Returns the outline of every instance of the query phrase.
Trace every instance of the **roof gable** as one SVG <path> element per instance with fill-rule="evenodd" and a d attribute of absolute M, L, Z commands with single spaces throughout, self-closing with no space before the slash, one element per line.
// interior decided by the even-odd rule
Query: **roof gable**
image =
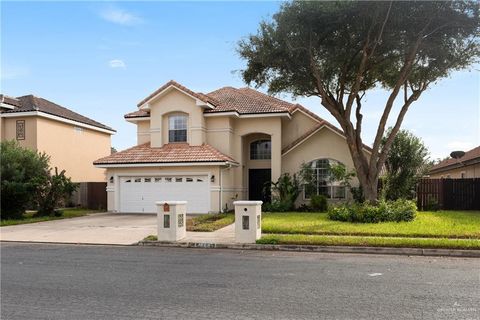
<path fill-rule="evenodd" d="M 152 100 L 155 99 L 163 94 L 167 93 L 170 89 L 176 89 L 185 94 L 196 100 L 203 102 L 207 107 L 213 108 L 215 105 L 214 99 L 203 94 L 194 92 L 182 85 L 178 83 L 173 80 L 171 80 L 156 90 L 151 94 L 137 104 L 138 108 L 142 108 Z"/>

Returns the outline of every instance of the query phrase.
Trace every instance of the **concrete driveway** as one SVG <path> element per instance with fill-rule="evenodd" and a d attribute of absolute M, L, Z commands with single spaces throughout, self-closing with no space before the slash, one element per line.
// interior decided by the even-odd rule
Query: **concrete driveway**
<path fill-rule="evenodd" d="M 156 215 L 141 215 L 110 213 L 99 213 L 82 217 L 20 225 L 0 227 L 0 241 L 7 241 L 51 242 L 58 243 L 110 244 L 121 244 L 123 245 L 136 243 L 151 234 L 156 235 Z"/>

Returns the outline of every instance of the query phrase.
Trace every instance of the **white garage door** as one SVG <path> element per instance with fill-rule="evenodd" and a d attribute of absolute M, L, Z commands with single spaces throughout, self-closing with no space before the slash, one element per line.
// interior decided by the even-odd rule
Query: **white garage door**
<path fill-rule="evenodd" d="M 187 213 L 208 213 L 210 210 L 210 183 L 207 175 L 197 175 L 193 176 L 157 176 L 123 177 L 120 178 L 120 211 L 127 213 L 156 213 L 156 207 L 155 202 L 163 200 L 187 201 Z"/>

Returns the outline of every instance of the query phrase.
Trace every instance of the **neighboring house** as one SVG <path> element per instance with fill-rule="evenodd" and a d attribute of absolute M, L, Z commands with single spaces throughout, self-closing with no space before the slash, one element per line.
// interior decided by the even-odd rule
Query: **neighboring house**
<path fill-rule="evenodd" d="M 235 199 L 266 200 L 262 191 L 266 182 L 277 180 L 282 173 L 297 173 L 303 162 L 308 163 L 314 168 L 318 178 L 316 193 L 326 194 L 332 200 L 341 200 L 349 196 L 343 186 L 329 181 L 329 164 L 340 162 L 353 169 L 352 159 L 342 131 L 298 104 L 292 104 L 247 88 L 225 87 L 207 94 L 197 93 L 171 80 L 138 104 L 139 110 L 125 115 L 125 119 L 137 126 L 137 146 L 94 161 L 97 167 L 107 169 L 108 210 L 119 212 L 156 212 L 155 201 L 168 200 L 188 200 L 187 211 L 191 213 L 217 212 L 226 208 L 233 209 L 232 203 Z M 302 192 L 297 204 L 304 202 L 311 196 Z"/>
<path fill-rule="evenodd" d="M 480 178 L 480 146 L 477 147 L 467 152 L 466 151 L 464 156 L 458 159 L 451 158 L 444 160 L 432 167 L 429 173 L 431 178 L 452 178 L 456 179 L 461 178 Z"/>
<path fill-rule="evenodd" d="M 116 132 L 111 128 L 40 97 L 28 95 L 15 98 L 0 94 L 0 123 L 1 141 L 10 140 L 16 140 L 22 146 L 40 152 L 44 152 L 50 156 L 51 167 L 57 167 L 61 170 L 66 170 L 66 175 L 72 178 L 73 182 L 105 182 L 105 169 L 97 168 L 91 164 L 95 159 L 109 155 L 111 151 L 111 135 Z"/>

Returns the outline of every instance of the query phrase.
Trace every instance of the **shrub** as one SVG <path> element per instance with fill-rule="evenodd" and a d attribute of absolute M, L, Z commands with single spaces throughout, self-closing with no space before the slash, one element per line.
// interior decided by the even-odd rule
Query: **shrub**
<path fill-rule="evenodd" d="M 294 210 L 293 205 L 290 201 L 283 201 L 275 199 L 274 199 L 269 203 L 264 203 L 262 206 L 262 211 L 267 212 L 286 212 Z"/>
<path fill-rule="evenodd" d="M 0 159 L 1 171 L 1 219 L 20 219 L 27 208 L 32 207 L 33 197 L 37 191 L 49 167 L 49 157 L 43 153 L 38 153 L 22 147 L 15 141 L 5 141 L 1 143 L 1 155 Z"/>
<path fill-rule="evenodd" d="M 300 207 L 297 208 L 296 211 L 301 212 L 311 212 L 313 211 L 312 207 L 306 204 L 301 204 Z"/>
<path fill-rule="evenodd" d="M 76 184 L 72 183 L 71 179 L 65 175 L 65 169 L 58 173 L 58 168 L 54 168 L 55 174 L 51 174 L 50 170 L 47 171 L 43 178 L 35 196 L 36 201 L 39 207 L 37 215 L 42 216 L 50 215 L 61 216 L 62 212 L 55 210 L 60 204 L 70 197 L 75 190 L 77 186 Z"/>
<path fill-rule="evenodd" d="M 331 208 L 328 212 L 328 219 L 340 221 L 366 223 L 373 223 L 393 221 L 397 222 L 406 221 L 411 221 L 415 219 L 417 208 L 415 202 L 403 199 L 401 199 L 394 201 L 382 201 L 377 205 L 373 205 L 366 202 L 361 204 L 344 204 L 340 206 Z"/>
<path fill-rule="evenodd" d="M 310 201 L 310 205 L 313 211 L 324 212 L 326 212 L 328 209 L 328 205 L 327 198 L 323 195 L 315 195 L 313 196 L 312 196 Z"/>

